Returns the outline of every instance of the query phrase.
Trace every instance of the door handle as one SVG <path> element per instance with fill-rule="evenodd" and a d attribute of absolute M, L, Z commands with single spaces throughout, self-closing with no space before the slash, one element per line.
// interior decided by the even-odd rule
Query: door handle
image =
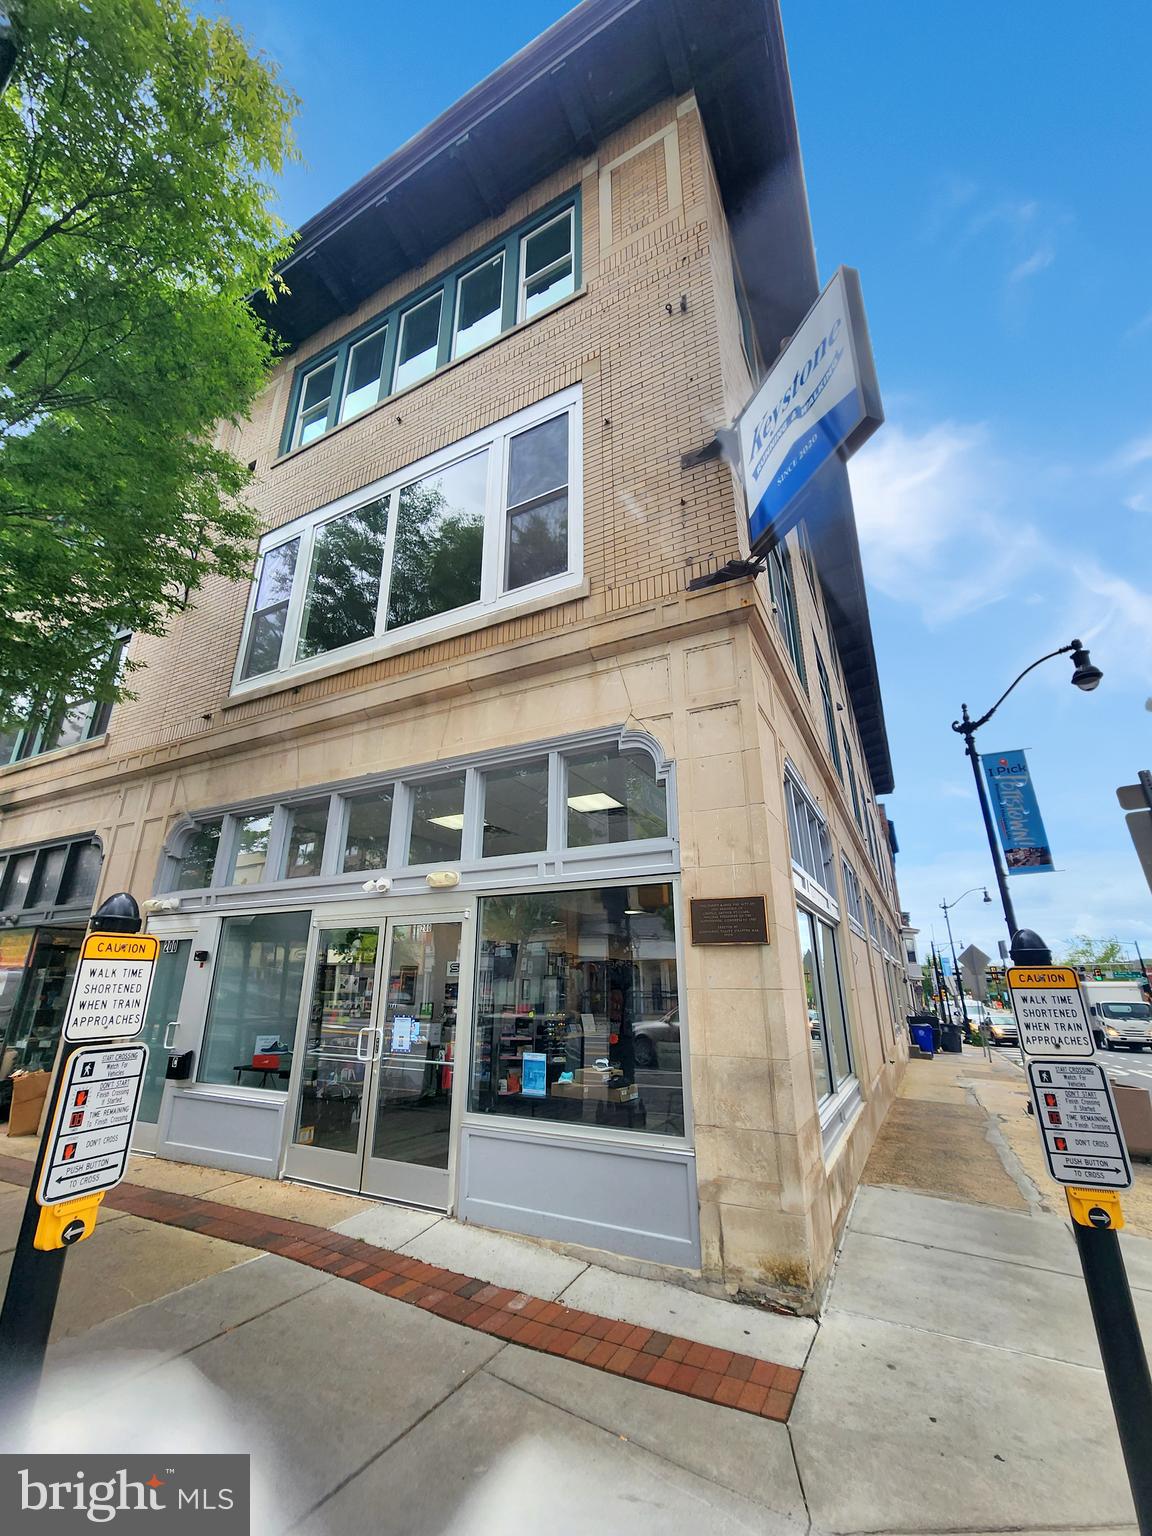
<path fill-rule="evenodd" d="M 378 1063 L 381 1060 L 384 1048 L 384 1025 L 378 1025 L 374 1027 L 377 1040 L 375 1059 Z"/>
<path fill-rule="evenodd" d="M 164 1032 L 162 1044 L 162 1049 L 166 1050 L 170 1050 L 174 1044 L 175 1032 L 178 1027 L 179 1020 L 172 1020 L 166 1026 Z"/>
<path fill-rule="evenodd" d="M 369 1046 L 364 1038 L 372 1032 L 372 1026 L 365 1026 L 358 1032 L 357 1037 L 356 1055 L 358 1060 L 366 1063 L 369 1059 Z"/>

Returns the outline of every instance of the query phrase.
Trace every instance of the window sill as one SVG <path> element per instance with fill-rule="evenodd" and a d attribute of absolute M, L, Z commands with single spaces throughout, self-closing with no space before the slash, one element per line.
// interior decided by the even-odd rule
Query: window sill
<path fill-rule="evenodd" d="M 371 649 L 292 673 L 279 675 L 274 680 L 250 687 L 240 686 L 230 693 L 222 707 L 227 710 L 249 701 L 259 699 L 289 690 L 297 690 L 311 682 L 369 665 L 384 659 L 422 649 L 588 596 L 591 589 L 590 580 L 586 577 L 566 587 L 553 590 L 522 602 L 487 609 L 466 619 L 417 635 L 390 638 L 386 635 Z"/>
<path fill-rule="evenodd" d="M 586 296 L 588 287 L 582 286 L 542 312 L 514 325 L 489 341 L 462 356 L 451 359 L 418 381 L 390 394 L 372 406 L 346 421 L 338 423 L 313 441 L 293 448 L 274 459 L 270 467 L 274 470 L 334 438 L 339 434 L 406 399 L 411 394 L 531 327 L 555 314 L 567 306 Z"/>
<path fill-rule="evenodd" d="M 48 760 L 55 762 L 105 746 L 109 740 L 106 732 L 90 740 L 78 743 L 68 747 L 54 749 L 27 757 L 17 762 L 0 766 L 0 775 L 28 768 Z"/>

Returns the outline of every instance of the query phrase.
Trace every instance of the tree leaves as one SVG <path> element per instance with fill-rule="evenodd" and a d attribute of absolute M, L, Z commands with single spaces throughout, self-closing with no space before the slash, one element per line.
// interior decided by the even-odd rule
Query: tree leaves
<path fill-rule="evenodd" d="M 227 22 L 194 15 L 178 0 L 15 0 L 9 7 L 20 45 L 13 76 L 0 102 L 0 700 L 24 695 L 114 696 L 105 661 L 110 632 L 117 627 L 156 633 L 213 571 L 235 578 L 248 573 L 255 519 L 243 500 L 249 473 L 221 444 L 216 423 L 242 420 L 265 381 L 276 349 L 246 302 L 253 291 L 276 291 L 275 266 L 289 248 L 283 226 L 269 208 L 269 181 L 294 152 L 290 133 L 297 101 Z"/>

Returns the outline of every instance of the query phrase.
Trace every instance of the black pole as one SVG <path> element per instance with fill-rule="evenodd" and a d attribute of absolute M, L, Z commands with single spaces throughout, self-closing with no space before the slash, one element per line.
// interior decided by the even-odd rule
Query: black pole
<path fill-rule="evenodd" d="M 44 1136 L 38 1148 L 0 1315 L 0 1444 L 11 1448 L 12 1438 L 29 1415 L 40 1381 L 68 1248 L 37 1250 L 33 1245 L 42 1207 L 36 1199 L 50 1138 Z M 91 932 L 138 932 L 142 924 L 138 907 L 132 896 L 124 892 L 109 898 L 92 916 L 88 925 Z M 46 1123 L 50 1122 L 68 1062 L 81 1045 L 62 1039 L 46 1103 L 49 1107 Z"/>
<path fill-rule="evenodd" d="M 1135 1508 L 1140 1536 L 1152 1536 L 1152 1381 L 1117 1234 L 1114 1229 L 1085 1226 L 1074 1220 L 1072 1224 Z"/>
<path fill-rule="evenodd" d="M 951 954 L 953 961 L 962 1025 L 966 1022 L 964 1003 L 964 994 L 961 974 L 950 924 L 950 915 L 948 905 L 942 901 L 941 905 L 945 916 Z"/>
<path fill-rule="evenodd" d="M 1096 1332 L 1105 1375 L 1136 1512 L 1140 1536 L 1152 1536 L 1152 1380 L 1116 1230 L 1107 1226 L 1086 1226 L 1077 1221 L 1069 1198 L 1072 1225 Z M 1012 946 L 1012 958 L 1017 965 L 1052 965 L 1051 951 L 1031 929 L 1018 931 Z"/>
<path fill-rule="evenodd" d="M 1002 863 L 995 827 L 981 771 L 981 767 L 974 740 L 976 725 L 971 721 L 966 703 L 962 708 L 962 721 L 954 723 L 954 729 L 964 736 L 965 750 L 970 760 L 1001 901 L 1009 936 L 1010 945 L 1017 930 L 1017 921 L 1007 882 L 1007 875 Z"/>

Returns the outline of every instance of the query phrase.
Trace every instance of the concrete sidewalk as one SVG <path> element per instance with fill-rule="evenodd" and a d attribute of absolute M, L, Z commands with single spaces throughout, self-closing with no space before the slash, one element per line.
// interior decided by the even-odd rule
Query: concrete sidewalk
<path fill-rule="evenodd" d="M 226 1242 L 204 1252 L 190 1285 L 155 1298 L 62 1339 L 52 1350 L 38 1434 L 42 1448 L 249 1449 L 261 1504 L 252 1529 L 332 1536 L 505 1536 L 699 1532 L 890 1534 L 1135 1532 L 1135 1524 L 1073 1243 L 1065 1222 L 1047 1211 L 1003 1128 L 1014 1068 L 975 1053 L 910 1065 L 902 1105 L 883 1131 L 849 1222 L 820 1331 L 808 1320 L 782 1318 L 604 1269 L 503 1237 L 414 1212 L 279 1186 L 232 1188 L 237 1208 L 306 1206 L 309 1220 L 580 1306 L 731 1347 L 764 1348 L 805 1368 L 787 1425 L 672 1394 L 488 1337 L 281 1257 L 256 1257 Z M 1152 1241 L 1126 1235 L 1125 1254 L 1144 1326 L 1152 1330 Z M 115 1245 L 136 1217 L 121 1216 L 107 1226 L 101 1274 L 115 1277 Z M 96 1237 L 70 1257 L 70 1281 L 94 1255 Z M 182 1182 L 175 1165 L 151 1164 L 155 1182 Z M 196 1246 L 215 1239 L 172 1232 Z M 123 1247 L 143 1272 L 142 1250 Z"/>

